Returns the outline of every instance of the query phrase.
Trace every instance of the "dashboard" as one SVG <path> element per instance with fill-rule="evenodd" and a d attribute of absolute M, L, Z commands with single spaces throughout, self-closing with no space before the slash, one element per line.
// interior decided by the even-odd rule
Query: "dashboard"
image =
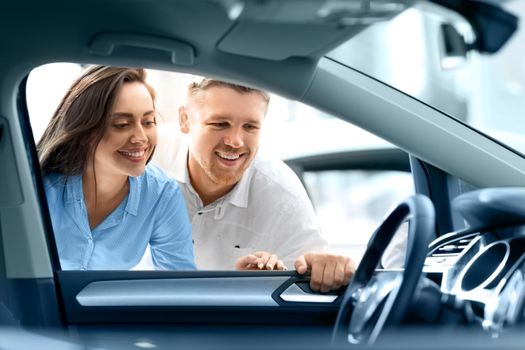
<path fill-rule="evenodd" d="M 460 196 L 454 201 L 453 206 L 463 217 L 468 225 L 465 229 L 442 236 L 431 243 L 429 255 L 426 259 L 423 270 L 427 277 L 438 283 L 440 292 L 439 298 L 443 308 L 452 309 L 463 315 L 463 322 L 480 325 L 484 329 L 494 334 L 499 334 L 507 328 L 523 322 L 525 294 L 525 190 L 521 188 L 491 188 L 470 192 Z"/>

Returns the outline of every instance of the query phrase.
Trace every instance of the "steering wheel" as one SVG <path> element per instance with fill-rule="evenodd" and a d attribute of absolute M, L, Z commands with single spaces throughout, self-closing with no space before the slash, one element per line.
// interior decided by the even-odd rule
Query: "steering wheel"
<path fill-rule="evenodd" d="M 364 343 L 371 344 L 375 341 L 384 326 L 401 322 L 405 315 L 410 305 L 420 278 L 430 242 L 435 237 L 435 214 L 433 205 L 428 197 L 421 195 L 415 195 L 406 199 L 394 209 L 375 231 L 370 240 L 364 255 L 357 269 L 353 279 L 344 294 L 333 331 L 332 340 L 333 344 L 351 343 L 356 344 Z M 384 271 L 374 274 L 384 252 L 397 230 L 408 219 L 409 225 L 404 271 Z"/>

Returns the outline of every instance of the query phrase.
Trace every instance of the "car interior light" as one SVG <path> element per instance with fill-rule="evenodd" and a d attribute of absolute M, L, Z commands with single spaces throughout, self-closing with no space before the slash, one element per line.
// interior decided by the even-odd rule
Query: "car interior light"
<path fill-rule="evenodd" d="M 134 345 L 135 346 L 142 349 L 152 349 L 158 347 L 150 340 L 144 339 L 140 339 L 135 342 Z"/>
<path fill-rule="evenodd" d="M 223 5 L 226 9 L 227 14 L 229 19 L 233 21 L 237 20 L 242 13 L 245 7 L 244 3 L 245 2 L 234 0 L 230 2 L 223 3 Z"/>

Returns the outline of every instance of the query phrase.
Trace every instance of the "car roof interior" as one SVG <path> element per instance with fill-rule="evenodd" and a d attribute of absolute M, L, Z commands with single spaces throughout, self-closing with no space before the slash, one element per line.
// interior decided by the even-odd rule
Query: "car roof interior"
<path fill-rule="evenodd" d="M 505 157 L 522 164 L 524 160 L 502 149 L 501 155 L 484 162 L 479 171 L 466 173 L 463 162 L 453 163 L 447 155 L 451 149 L 462 149 L 466 158 L 472 160 L 471 167 L 481 167 L 476 160 L 486 156 L 483 147 L 499 147 L 489 143 L 476 132 L 457 128 L 458 137 L 449 131 L 434 132 L 430 140 L 424 131 L 435 123 L 442 123 L 450 126 L 456 122 L 435 111 L 435 117 L 426 108 L 426 117 L 421 119 L 423 104 L 405 95 L 390 93 L 391 99 L 379 98 L 368 91 L 372 88 L 381 90 L 381 83 L 365 79 L 360 72 L 343 77 L 338 73 L 343 67 L 322 55 L 379 20 L 386 20 L 411 5 L 413 1 L 392 1 L 393 11 L 363 11 L 357 16 L 350 17 L 339 2 L 310 1 L 297 12 L 296 1 L 250 1 L 241 6 L 239 2 L 223 1 L 163 1 L 162 6 L 149 6 L 149 1 L 91 1 L 89 6 L 78 10 L 68 1 L 57 1 L 47 4 L 19 1 L 6 4 L 0 26 L 2 33 L 10 33 L 12 49 L 4 49 L 0 71 L 3 77 L 2 98 L 11 100 L 12 104 L 2 104 L 4 116 L 14 115 L 17 93 L 15 89 L 32 68 L 50 62 L 69 62 L 135 66 L 209 75 L 259 87 L 312 105 L 364 128 L 420 158 L 477 186 L 524 185 L 523 171 L 508 166 Z M 425 139 L 407 138 L 402 130 L 409 127 L 418 129 Z M 41 6 L 54 15 L 40 16 Z M 319 12 L 326 16 L 321 20 L 314 15 Z M 473 173 L 485 173 L 484 177 L 474 177 Z M 394 129 L 388 119 L 396 119 Z M 338 98 L 341 93 L 347 94 L 349 98 Z M 372 113 L 369 105 L 377 106 Z M 438 144 L 448 146 L 436 148 Z"/>

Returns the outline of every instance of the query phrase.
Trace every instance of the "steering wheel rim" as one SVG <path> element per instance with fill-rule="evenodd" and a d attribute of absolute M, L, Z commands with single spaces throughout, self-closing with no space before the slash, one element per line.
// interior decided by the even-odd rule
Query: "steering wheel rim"
<path fill-rule="evenodd" d="M 332 343 L 338 344 L 347 343 L 373 343 L 384 326 L 401 322 L 406 314 L 421 276 L 429 244 L 435 235 L 435 213 L 433 205 L 428 197 L 421 195 L 414 195 L 401 202 L 387 217 L 376 230 L 369 241 L 367 248 L 351 283 L 344 294 L 333 331 Z M 399 227 L 408 219 L 409 223 L 404 269 L 402 272 L 391 272 L 374 275 L 375 270 L 378 265 L 385 250 Z"/>

